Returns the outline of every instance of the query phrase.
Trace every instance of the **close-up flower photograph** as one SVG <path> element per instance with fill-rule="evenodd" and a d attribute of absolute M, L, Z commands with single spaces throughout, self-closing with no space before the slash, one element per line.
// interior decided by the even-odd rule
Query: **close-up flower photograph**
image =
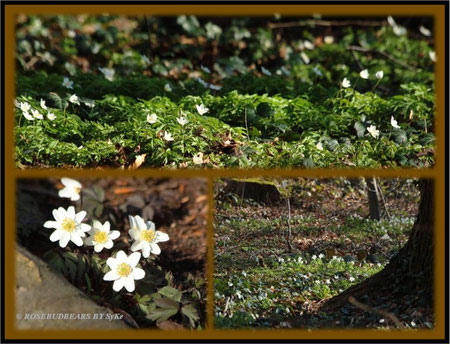
<path fill-rule="evenodd" d="M 205 329 L 206 281 L 205 267 L 206 261 L 206 223 L 208 211 L 206 193 L 206 181 L 202 179 L 185 179 L 111 178 L 78 180 L 64 177 L 60 179 L 20 179 L 17 184 L 17 199 L 16 306 L 19 314 L 32 314 L 44 312 L 63 313 L 78 312 L 93 318 L 93 314 L 106 314 L 115 317 L 114 321 L 69 321 L 63 318 L 50 322 L 39 319 L 16 319 L 18 328 L 100 328 L 122 328 Z M 30 276 L 36 276 L 34 283 L 30 283 Z"/>

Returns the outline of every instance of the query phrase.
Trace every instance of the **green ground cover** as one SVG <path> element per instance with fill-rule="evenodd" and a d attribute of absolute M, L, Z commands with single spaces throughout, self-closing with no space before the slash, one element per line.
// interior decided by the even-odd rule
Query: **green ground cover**
<path fill-rule="evenodd" d="M 434 164 L 434 88 L 432 39 L 418 30 L 426 21 L 407 21 L 389 24 L 383 17 L 375 27 L 335 27 L 331 32 L 310 19 L 299 19 L 300 26 L 281 30 L 275 26 L 283 22 L 283 18 L 250 18 L 246 19 L 181 17 L 175 18 L 75 17 L 18 17 L 17 42 L 15 160 L 19 167 L 64 167 L 133 166 L 158 167 L 264 168 L 281 167 L 426 167 Z"/>

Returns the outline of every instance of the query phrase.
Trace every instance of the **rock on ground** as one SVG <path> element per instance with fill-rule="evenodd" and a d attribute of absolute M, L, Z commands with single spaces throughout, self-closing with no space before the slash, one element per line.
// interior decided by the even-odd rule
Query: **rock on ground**
<path fill-rule="evenodd" d="M 47 264 L 18 244 L 16 254 L 16 329 L 44 329 L 107 328 L 128 328 L 124 321 L 117 319 L 121 314 L 114 314 L 111 310 L 96 304 L 83 293 L 68 282 L 61 276 L 51 271 Z"/>

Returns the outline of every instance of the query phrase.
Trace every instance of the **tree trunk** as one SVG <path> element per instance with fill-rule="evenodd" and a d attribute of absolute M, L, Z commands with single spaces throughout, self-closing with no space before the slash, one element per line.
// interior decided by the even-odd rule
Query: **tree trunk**
<path fill-rule="evenodd" d="M 379 221 L 381 218 L 380 199 L 378 191 L 378 186 L 377 181 L 375 177 L 371 178 L 366 178 L 369 206 L 369 211 L 370 219 Z"/>
<path fill-rule="evenodd" d="M 433 248 L 434 212 L 434 188 L 433 181 L 428 179 L 423 179 L 420 184 L 421 196 L 418 215 L 412 229 L 407 244 L 391 260 L 385 268 L 368 279 L 346 290 L 342 293 L 326 301 L 321 308 L 322 311 L 332 311 L 341 307 L 347 303 L 350 297 L 358 298 L 363 297 L 374 299 L 377 294 L 388 294 L 400 299 L 403 295 L 419 295 L 420 290 L 422 299 L 432 308 L 433 276 Z"/>

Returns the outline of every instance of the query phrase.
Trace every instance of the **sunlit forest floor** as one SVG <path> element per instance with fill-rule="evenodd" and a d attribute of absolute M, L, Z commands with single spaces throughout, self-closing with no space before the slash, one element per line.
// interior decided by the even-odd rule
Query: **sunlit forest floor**
<path fill-rule="evenodd" d="M 290 200 L 291 209 L 292 253 L 287 245 L 288 217 L 287 200 L 282 197 L 275 200 L 265 197 L 264 201 L 242 198 L 233 191 L 229 181 L 218 182 L 215 221 L 215 309 L 217 327 L 261 327 L 280 328 L 303 327 L 362 327 L 388 328 L 402 326 L 406 328 L 431 327 L 433 322 L 431 312 L 424 302 L 423 308 L 410 307 L 411 299 L 396 300 L 390 295 L 372 297 L 369 290 L 365 299 L 356 300 L 355 304 L 348 303 L 337 312 L 328 314 L 319 310 L 324 301 L 361 282 L 381 270 L 406 242 L 417 213 L 419 195 L 414 182 L 405 180 L 386 180 L 381 183 L 385 197 L 384 217 L 381 221 L 369 219 L 367 193 L 360 180 L 341 180 L 299 180 Z"/>

